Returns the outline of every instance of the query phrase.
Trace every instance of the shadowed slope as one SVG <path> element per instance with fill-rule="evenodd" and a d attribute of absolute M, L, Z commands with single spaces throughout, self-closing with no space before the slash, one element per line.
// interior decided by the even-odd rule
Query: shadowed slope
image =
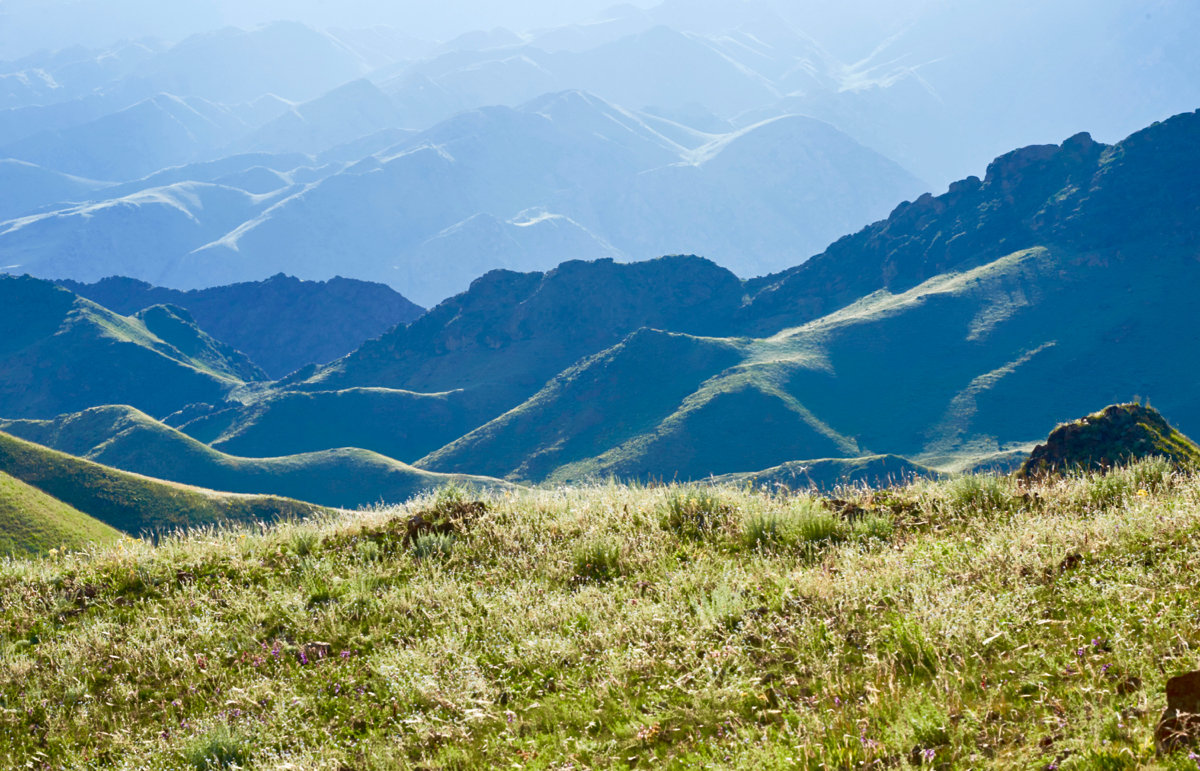
<path fill-rule="evenodd" d="M 26 277 L 0 276 L 0 377 L 0 415 L 8 417 L 44 417 L 101 404 L 128 403 L 155 414 L 167 414 L 189 403 L 220 401 L 245 378 L 259 374 L 242 355 L 208 337 L 177 312 L 158 309 L 143 319 L 122 317 L 50 283 Z M 195 358 L 156 334 L 152 327 L 195 354 Z"/>
<path fill-rule="evenodd" d="M 132 279 L 111 277 L 90 285 L 65 280 L 58 283 L 118 313 L 131 314 L 153 305 L 168 304 L 185 308 L 203 330 L 247 354 L 273 378 L 281 378 L 308 364 L 325 364 L 346 355 L 366 341 L 419 317 L 424 311 L 385 285 L 339 278 L 323 282 L 303 281 L 280 274 L 263 281 L 188 291 L 171 290 Z"/>
<path fill-rule="evenodd" d="M 705 380 L 741 360 L 741 346 L 735 341 L 705 339 L 644 329 L 637 332 L 618 345 L 567 370 L 524 404 L 420 461 L 423 467 L 446 471 L 472 470 L 517 479 L 544 480 L 558 467 L 594 457 L 650 429 L 676 409 L 679 403 Z"/>

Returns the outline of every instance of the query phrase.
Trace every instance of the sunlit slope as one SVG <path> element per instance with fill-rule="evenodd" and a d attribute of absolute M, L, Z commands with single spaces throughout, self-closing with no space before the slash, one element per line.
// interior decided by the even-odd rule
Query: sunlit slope
<path fill-rule="evenodd" d="M 306 516 L 319 511 L 319 507 L 297 501 L 274 497 L 232 495 L 158 480 L 118 470 L 0 433 L 0 470 L 36 488 L 58 500 L 110 526 L 131 534 L 230 522 L 268 521 L 283 517 Z"/>
<path fill-rule="evenodd" d="M 52 548 L 65 549 L 77 548 L 88 543 L 112 540 L 121 536 L 118 531 L 8 474 L 0 471 L 0 555 L 23 552 L 42 553 Z"/>
<path fill-rule="evenodd" d="M 427 457 L 421 465 L 441 470 L 501 459 L 490 471 L 522 478 L 565 480 L 613 474 L 633 478 L 704 478 L 711 474 L 751 473 L 796 460 L 894 454 L 940 466 L 965 464 L 1029 444 L 1062 421 L 1100 405 L 1146 394 L 1185 430 L 1200 423 L 1200 398 L 1191 387 L 1200 339 L 1191 322 L 1198 310 L 1193 288 L 1200 280 L 1200 264 L 1188 250 L 1163 251 L 1134 264 L 1127 259 L 1039 247 L 1015 253 L 974 269 L 943 274 L 902 293 L 877 292 L 835 313 L 772 337 L 740 342 L 737 359 L 719 371 L 693 371 L 698 387 L 669 408 L 658 402 L 654 421 L 611 446 L 586 438 L 588 420 L 616 424 L 654 378 L 685 377 L 689 360 L 666 347 L 637 366 L 625 367 L 604 384 L 603 397 L 587 391 L 580 377 L 597 377 L 584 367 L 570 372 L 531 400 L 468 437 Z M 615 349 L 593 359 L 593 367 L 620 355 Z M 551 427 L 541 439 L 534 427 Z M 539 458 L 522 466 L 521 457 Z"/>
<path fill-rule="evenodd" d="M 543 480 L 563 465 L 584 461 L 647 431 L 677 408 L 678 403 L 706 380 L 741 360 L 744 344 L 731 340 L 720 340 L 642 329 L 616 346 L 565 371 L 524 404 L 422 460 L 420 465 L 441 470 L 473 469 L 478 472 L 518 479 Z"/>
<path fill-rule="evenodd" d="M 0 423 L 0 428 L 22 437 L 125 471 L 231 493 L 283 496 L 322 505 L 351 508 L 379 503 L 405 502 L 415 494 L 452 483 L 482 487 L 505 487 L 504 483 L 476 476 L 436 474 L 420 470 L 367 450 L 347 448 L 283 457 L 260 459 L 239 458 L 219 452 L 129 407 L 103 407 L 46 421 L 17 421 Z"/>

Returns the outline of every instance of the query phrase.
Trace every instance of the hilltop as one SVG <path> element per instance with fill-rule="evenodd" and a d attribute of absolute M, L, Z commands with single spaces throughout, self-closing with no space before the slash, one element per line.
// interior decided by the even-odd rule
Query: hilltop
<path fill-rule="evenodd" d="M 151 413 L 164 416 L 192 402 L 221 402 L 232 390 L 248 381 L 266 377 L 240 353 L 206 335 L 184 311 L 159 306 L 137 317 L 124 317 L 46 281 L 0 275 L 0 415 L 7 417 L 47 417 L 92 406 L 117 403 L 132 404 Z"/>
<path fill-rule="evenodd" d="M 345 356 L 367 341 L 417 318 L 425 311 L 385 285 L 340 278 L 322 282 L 304 281 L 280 274 L 262 281 L 187 291 L 169 289 L 128 278 L 110 277 L 89 285 L 63 279 L 56 283 L 117 313 L 129 315 L 153 305 L 168 304 L 184 308 L 207 333 L 245 353 L 272 378 L 279 379 L 307 365 L 322 365 Z"/>
<path fill-rule="evenodd" d="M 1056 428 L 1045 443 L 1037 446 L 1020 470 L 1022 475 L 1062 472 L 1073 468 L 1103 469 L 1150 457 L 1160 457 L 1185 468 L 1200 465 L 1200 446 L 1171 426 L 1159 412 L 1148 405 L 1132 403 L 1110 406 L 1101 411 Z"/>
<path fill-rule="evenodd" d="M 632 488 L 615 485 L 531 491 L 474 501 L 454 492 L 414 500 L 407 506 L 111 546 L 45 560 L 0 562 L 0 699 L 7 705 L 0 760 L 14 766 L 36 756 L 52 766 L 119 765 L 149 769 L 244 767 L 356 768 L 545 766 L 796 769 L 871 766 L 965 768 L 1191 768 L 1186 750 L 1158 757 L 1153 740 L 1168 678 L 1193 668 L 1200 589 L 1189 576 L 1200 549 L 1194 511 L 1200 480 L 1158 461 L 1030 485 L 990 476 L 919 482 L 884 492 L 847 490 L 839 501 L 732 486 Z M 421 532 L 429 521 L 444 522 L 446 533 Z"/>

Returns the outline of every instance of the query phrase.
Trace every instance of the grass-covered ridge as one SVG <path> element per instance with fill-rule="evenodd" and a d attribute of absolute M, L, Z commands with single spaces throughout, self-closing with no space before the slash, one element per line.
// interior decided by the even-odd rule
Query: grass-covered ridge
<path fill-rule="evenodd" d="M 1186 755 L 1157 759 L 1152 738 L 1168 676 L 1196 668 L 1200 603 L 1200 478 L 1148 461 L 1109 473 L 1032 483 L 994 477 L 964 477 L 881 492 L 843 491 L 837 503 L 740 487 L 642 488 L 607 486 L 531 491 L 492 497 L 482 513 L 453 492 L 408 505 L 245 531 L 203 531 L 153 544 L 129 542 L 55 558 L 0 563 L 0 760 L 78 768 L 273 768 L 811 768 L 931 766 L 941 768 L 1195 768 Z M 410 526 L 417 511 L 425 522 L 461 524 L 440 533 Z"/>
<path fill-rule="evenodd" d="M 75 549 L 91 542 L 114 541 L 122 535 L 116 530 L 6 473 L 0 472 L 0 556 L 15 553 L 45 553 L 52 549 Z"/>
<path fill-rule="evenodd" d="M 119 470 L 47 448 L 0 432 L 0 471 L 105 524 L 129 534 L 139 535 L 148 531 L 160 531 L 235 521 L 253 523 L 310 515 L 322 509 L 311 504 L 279 497 L 255 495 L 238 495 L 169 482 Z"/>

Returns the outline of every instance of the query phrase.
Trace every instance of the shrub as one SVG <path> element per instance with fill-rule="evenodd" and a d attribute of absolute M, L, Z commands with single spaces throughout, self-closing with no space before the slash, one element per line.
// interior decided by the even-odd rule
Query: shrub
<path fill-rule="evenodd" d="M 576 549 L 573 558 L 573 580 L 577 583 L 603 583 L 618 577 L 623 571 L 620 545 L 613 543 L 597 540 L 584 544 Z"/>
<path fill-rule="evenodd" d="M 185 762 L 196 771 L 215 771 L 219 769 L 246 768 L 251 761 L 252 753 L 249 742 L 246 738 L 231 731 L 227 728 L 221 727 L 196 739 L 185 753 Z"/>
<path fill-rule="evenodd" d="M 453 533 L 425 533 L 417 536 L 413 542 L 413 555 L 418 560 L 433 558 L 446 559 L 450 557 L 457 539 Z"/>
<path fill-rule="evenodd" d="M 675 533 L 681 537 L 697 540 L 703 539 L 724 524 L 731 510 L 729 506 L 722 503 L 720 499 L 707 490 L 693 488 L 673 493 L 663 505 L 661 521 L 663 528 Z"/>

